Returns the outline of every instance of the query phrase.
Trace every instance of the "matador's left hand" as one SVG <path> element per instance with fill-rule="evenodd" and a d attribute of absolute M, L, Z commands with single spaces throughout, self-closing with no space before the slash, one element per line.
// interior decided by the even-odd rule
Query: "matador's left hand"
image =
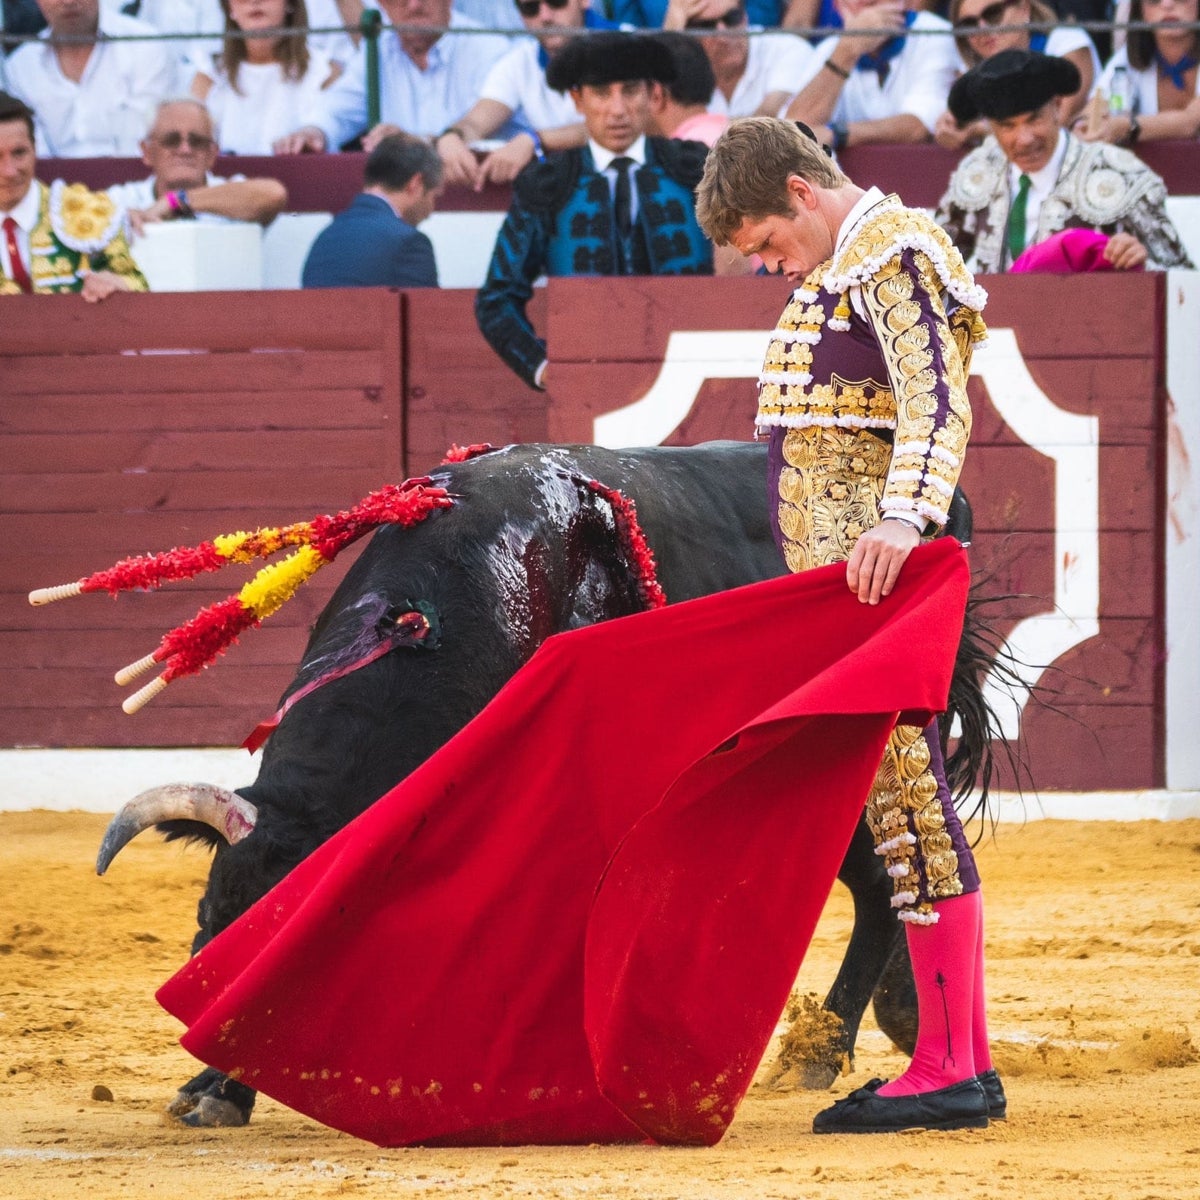
<path fill-rule="evenodd" d="M 847 582 L 851 591 L 856 593 L 860 602 L 876 605 L 884 597 L 890 594 L 908 556 L 920 542 L 920 533 L 914 525 L 904 520 L 893 519 L 883 521 L 860 536 L 847 563 Z"/>

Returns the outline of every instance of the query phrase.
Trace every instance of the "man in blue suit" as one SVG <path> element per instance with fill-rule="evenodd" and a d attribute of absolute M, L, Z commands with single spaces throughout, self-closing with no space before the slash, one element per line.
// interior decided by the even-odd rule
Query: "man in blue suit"
<path fill-rule="evenodd" d="M 384 138 L 368 156 L 364 174 L 364 190 L 316 237 L 304 266 L 301 285 L 306 288 L 366 286 L 437 287 L 437 270 L 431 241 L 415 227 L 431 214 L 441 188 L 442 164 L 435 151 L 426 143 L 401 133 Z"/>
<path fill-rule="evenodd" d="M 651 82 L 672 83 L 676 71 L 669 51 L 654 38 L 621 32 L 601 32 L 571 39 L 551 60 L 545 76 L 551 88 L 569 93 L 587 128 L 588 144 L 529 163 L 514 180 L 512 204 L 499 233 L 487 276 L 476 297 L 476 320 L 483 335 L 500 357 L 532 388 L 547 387 L 547 347 L 530 322 L 525 309 L 539 276 L 713 274 L 713 247 L 696 221 L 694 191 L 701 177 L 708 148 L 704 143 L 647 136 Z"/>

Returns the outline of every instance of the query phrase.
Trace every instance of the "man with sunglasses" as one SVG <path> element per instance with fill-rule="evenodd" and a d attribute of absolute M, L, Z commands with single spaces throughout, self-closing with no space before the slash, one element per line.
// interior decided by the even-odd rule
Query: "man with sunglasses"
<path fill-rule="evenodd" d="M 149 178 L 108 188 L 108 195 L 125 211 L 132 233 L 140 234 L 145 223 L 181 219 L 245 221 L 268 225 L 287 205 L 286 187 L 274 178 L 218 177 L 211 172 L 219 151 L 213 120 L 202 102 L 193 99 L 177 99 L 160 102 L 140 147 L 144 164 L 152 170 Z"/>
<path fill-rule="evenodd" d="M 947 94 L 960 68 L 949 22 L 929 12 L 911 10 L 904 0 L 834 0 L 845 29 L 821 42 L 816 49 L 813 72 L 801 84 L 786 112 L 788 119 L 801 121 L 813 128 L 824 143 L 837 150 L 859 144 L 920 143 L 930 141 L 946 104 Z"/>
<path fill-rule="evenodd" d="M 526 164 L 549 151 L 582 146 L 586 139 L 586 130 L 570 97 L 549 87 L 545 74 L 550 58 L 562 48 L 568 39 L 563 30 L 616 29 L 615 24 L 593 11 L 584 0 L 514 0 L 524 26 L 535 38 L 521 38 L 492 68 L 484 82 L 477 102 L 434 140 L 444 165 L 446 184 L 480 189 L 487 184 L 509 184 Z M 513 121 L 521 130 L 479 162 L 470 145 L 489 138 Z"/>
<path fill-rule="evenodd" d="M 936 219 L 977 272 L 998 273 L 1008 270 L 1030 249 L 1073 229 L 1086 229 L 1109 237 L 1100 257 L 1088 259 L 1090 270 L 1191 267 L 1185 248 L 1165 209 L 1166 191 L 1162 180 L 1128 150 L 1102 143 L 1083 143 L 1061 125 L 1059 101 L 1077 91 L 1080 73 L 1069 59 L 1011 48 L 984 61 L 957 80 L 949 95 L 950 111 L 961 124 L 985 117 L 992 131 L 982 145 L 966 157 L 952 175 Z M 1075 260 L 1065 255 L 1069 270 Z"/>
<path fill-rule="evenodd" d="M 0 295 L 78 293 L 88 302 L 102 301 L 116 292 L 147 291 L 147 283 L 130 256 L 119 211 L 103 193 L 92 193 L 81 185 L 66 185 L 60 180 L 49 186 L 36 181 L 35 115 L 21 100 L 0 91 Z"/>
<path fill-rule="evenodd" d="M 602 32 L 571 40 L 550 62 L 546 77 L 553 88 L 569 93 L 587 128 L 588 144 L 528 165 L 515 180 L 512 201 L 475 306 L 480 331 L 500 356 L 531 388 L 547 387 L 547 344 L 535 332 L 525 312 L 536 280 L 543 275 L 680 275 L 713 273 L 712 246 L 696 222 L 694 194 L 708 149 L 703 143 L 647 136 L 650 82 L 671 82 L 673 69 L 670 53 L 653 37 L 617 32 Z"/>
<path fill-rule="evenodd" d="M 805 39 L 788 34 L 763 34 L 760 26 L 748 26 L 746 5 L 728 0 L 671 0 L 664 23 L 664 30 L 703 31 L 712 35 L 699 38 L 713 68 L 716 86 L 708 108 L 713 112 L 728 118 L 749 115 L 777 115 L 803 79 L 811 73 L 815 51 Z"/>

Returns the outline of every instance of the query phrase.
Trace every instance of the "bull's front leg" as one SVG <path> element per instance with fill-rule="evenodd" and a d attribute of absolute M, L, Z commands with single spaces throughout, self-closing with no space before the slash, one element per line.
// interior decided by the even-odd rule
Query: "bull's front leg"
<path fill-rule="evenodd" d="M 841 1072 L 845 1063 L 853 1067 L 856 1038 L 863 1015 L 883 976 L 898 943 L 904 943 L 903 928 L 891 907 L 893 885 L 881 859 L 875 855 L 872 837 L 864 818 L 857 826 L 837 877 L 851 892 L 854 910 L 853 930 L 839 971 L 822 1006 L 837 1019 L 840 1029 L 835 1030 L 820 1054 L 810 1057 L 801 1067 L 801 1082 L 806 1088 L 827 1089 Z M 905 956 L 901 970 L 909 967 Z M 899 985 L 894 993 L 899 997 Z"/>
<path fill-rule="evenodd" d="M 168 1107 L 168 1112 L 185 1124 L 195 1127 L 238 1127 L 248 1124 L 256 1099 L 256 1092 L 213 1068 L 207 1068 L 181 1087 L 176 1097 Z"/>

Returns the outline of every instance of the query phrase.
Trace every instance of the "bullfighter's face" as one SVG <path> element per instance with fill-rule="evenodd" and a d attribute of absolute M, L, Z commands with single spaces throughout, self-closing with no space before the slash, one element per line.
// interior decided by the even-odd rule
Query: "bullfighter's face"
<path fill-rule="evenodd" d="M 0 212 L 9 212 L 25 198 L 33 182 L 36 159 L 34 143 L 24 120 L 7 120 L 0 123 Z"/>
<path fill-rule="evenodd" d="M 631 146 L 646 130 L 650 115 L 649 102 L 649 85 L 644 79 L 597 85 L 584 84 L 570 91 L 577 109 L 585 123 L 589 137 L 612 153 L 621 154 Z"/>
<path fill-rule="evenodd" d="M 1050 161 L 1057 146 L 1060 130 L 1057 100 L 1052 100 L 1035 111 L 989 122 L 991 130 L 1009 161 L 1022 173 L 1031 174 L 1045 167 Z"/>
<path fill-rule="evenodd" d="M 729 243 L 744 256 L 758 254 L 769 272 L 783 274 L 795 285 L 833 254 L 836 230 L 822 203 L 821 190 L 798 175 L 789 175 L 786 184 L 787 213 L 744 218 Z"/>

